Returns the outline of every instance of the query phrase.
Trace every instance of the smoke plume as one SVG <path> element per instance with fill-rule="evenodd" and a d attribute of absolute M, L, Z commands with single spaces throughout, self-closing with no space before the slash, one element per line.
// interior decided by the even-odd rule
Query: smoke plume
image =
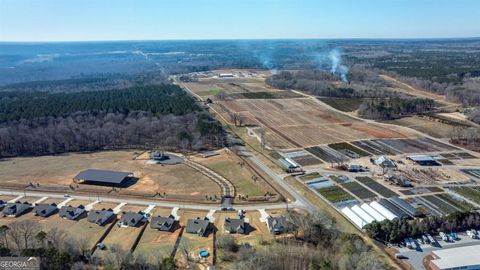
<path fill-rule="evenodd" d="M 348 82 L 348 68 L 347 66 L 343 64 L 342 56 L 340 50 L 336 49 L 332 49 L 329 54 L 329 58 L 331 62 L 331 67 L 330 72 L 333 74 L 338 74 L 342 80 L 342 81 L 347 82 Z"/>

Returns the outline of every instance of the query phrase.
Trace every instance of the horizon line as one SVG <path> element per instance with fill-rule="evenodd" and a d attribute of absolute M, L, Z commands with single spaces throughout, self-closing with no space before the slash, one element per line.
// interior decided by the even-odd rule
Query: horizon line
<path fill-rule="evenodd" d="M 210 38 L 200 39 L 202 38 L 184 39 L 109 39 L 87 40 L 38 40 L 40 41 L 28 40 L 23 41 L 15 40 L 0 40 L 0 43 L 83 43 L 106 42 L 144 42 L 177 41 L 252 41 L 275 40 L 279 41 L 284 40 L 323 40 L 327 41 L 338 40 L 413 40 L 449 40 L 472 39 L 480 39 L 480 35 L 478 36 L 447 37 L 354 37 L 322 38 L 275 38 Z"/>

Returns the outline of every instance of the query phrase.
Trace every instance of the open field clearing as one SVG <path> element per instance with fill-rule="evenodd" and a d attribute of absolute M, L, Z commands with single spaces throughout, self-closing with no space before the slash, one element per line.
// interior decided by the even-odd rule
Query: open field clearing
<path fill-rule="evenodd" d="M 257 175 L 237 156 L 229 150 L 218 151 L 219 155 L 206 158 L 200 157 L 191 158 L 196 162 L 201 164 L 213 170 L 227 179 L 235 186 L 237 195 L 241 195 L 251 197 L 263 197 L 267 192 L 274 193 L 274 190 L 270 186 L 260 179 L 256 179 Z"/>
<path fill-rule="evenodd" d="M 407 127 L 409 127 L 437 138 L 449 138 L 451 135 L 455 126 L 437 121 L 434 121 L 424 117 L 414 116 L 409 116 L 411 117 L 406 117 L 386 122 L 389 123 Z"/>
<path fill-rule="evenodd" d="M 32 182 L 41 186 L 66 187 L 73 184 L 72 178 L 81 171 L 90 168 L 133 172 L 139 179 L 136 184 L 120 191 L 124 193 L 131 193 L 149 196 L 154 196 L 157 192 L 163 194 L 196 196 L 201 199 L 206 195 L 220 195 L 220 188 L 213 181 L 191 168 L 182 164 L 165 166 L 146 164 L 144 160 L 134 160 L 138 152 L 134 151 L 106 151 L 94 153 L 82 154 L 77 153 L 54 156 L 46 156 L 8 159 L 0 162 L 0 184 L 15 185 L 27 185 Z M 96 190 L 107 192 L 111 188 L 89 185 L 73 185 L 93 192 Z"/>
<path fill-rule="evenodd" d="M 357 110 L 363 102 L 365 100 L 362 98 L 347 98 L 327 97 L 319 97 L 319 100 L 338 110 L 340 110 L 346 112 L 351 112 Z"/>
<path fill-rule="evenodd" d="M 308 98 L 302 99 L 251 100 L 219 101 L 223 110 L 221 112 L 226 119 L 230 119 L 232 113 L 240 114 L 245 117 L 245 124 L 254 125 L 259 125 L 266 129 L 267 143 L 269 139 L 269 131 L 281 137 L 284 140 L 271 139 L 276 147 L 282 148 L 305 147 L 314 145 L 329 144 L 355 140 L 381 138 L 403 138 L 415 135 L 409 132 L 401 131 L 394 128 L 386 127 L 370 123 L 366 123 L 343 114 L 336 112 Z"/>
<path fill-rule="evenodd" d="M 357 180 L 379 194 L 387 198 L 395 196 L 399 196 L 397 194 L 387 187 L 381 184 L 369 177 L 356 177 Z"/>

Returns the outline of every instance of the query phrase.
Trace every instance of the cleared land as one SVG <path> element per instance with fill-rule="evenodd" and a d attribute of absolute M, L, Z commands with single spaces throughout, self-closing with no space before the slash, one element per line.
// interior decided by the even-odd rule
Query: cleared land
<path fill-rule="evenodd" d="M 205 195 L 220 195 L 220 188 L 213 181 L 191 168 L 182 164 L 165 166 L 146 164 L 144 160 L 134 160 L 138 153 L 134 151 L 107 151 L 85 154 L 76 153 L 63 155 L 7 159 L 0 163 L 0 185 L 27 185 L 31 183 L 39 183 L 41 187 L 66 188 L 73 183 L 72 178 L 80 171 L 91 168 L 133 172 L 139 179 L 136 184 L 120 191 L 120 193 L 129 193 L 150 196 L 154 196 L 157 192 L 163 194 L 164 192 L 168 195 L 180 195 L 195 196 L 202 200 Z M 78 185 L 80 189 L 109 191 L 110 188 L 88 185 Z"/>
<path fill-rule="evenodd" d="M 250 197 L 262 197 L 267 193 L 275 193 L 273 189 L 266 183 L 260 179 L 258 177 L 240 158 L 233 153 L 227 150 L 218 151 L 219 155 L 206 158 L 198 157 L 193 158 L 193 160 L 213 170 L 227 179 L 236 187 L 236 194 Z"/>
<path fill-rule="evenodd" d="M 326 97 L 319 97 L 319 101 L 320 100 L 325 103 L 334 108 L 345 112 L 351 112 L 357 110 L 363 102 L 365 100 L 362 98 L 346 98 Z"/>
<path fill-rule="evenodd" d="M 423 117 L 415 116 L 406 117 L 402 118 L 396 120 L 388 121 L 388 123 L 396 124 L 397 125 L 409 127 L 437 138 L 448 138 L 452 135 L 453 129 L 456 127 L 450 124 L 444 123 Z"/>

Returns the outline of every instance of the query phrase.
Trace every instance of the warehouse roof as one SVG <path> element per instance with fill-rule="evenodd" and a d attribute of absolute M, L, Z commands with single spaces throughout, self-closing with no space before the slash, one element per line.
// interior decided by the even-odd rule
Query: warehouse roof
<path fill-rule="evenodd" d="M 89 169 L 84 171 L 82 171 L 72 179 L 79 181 L 78 180 L 88 181 L 101 182 L 115 184 L 121 184 L 125 179 L 126 178 L 133 174 L 134 173 L 128 172 L 124 172 L 104 170 L 93 169 Z"/>
<path fill-rule="evenodd" d="M 438 258 L 431 261 L 440 269 L 449 269 L 458 267 L 475 266 L 480 266 L 480 256 L 478 256 L 479 245 L 473 245 L 471 246 L 460 247 L 454 248 L 444 249 L 432 251 L 433 255 Z"/>

